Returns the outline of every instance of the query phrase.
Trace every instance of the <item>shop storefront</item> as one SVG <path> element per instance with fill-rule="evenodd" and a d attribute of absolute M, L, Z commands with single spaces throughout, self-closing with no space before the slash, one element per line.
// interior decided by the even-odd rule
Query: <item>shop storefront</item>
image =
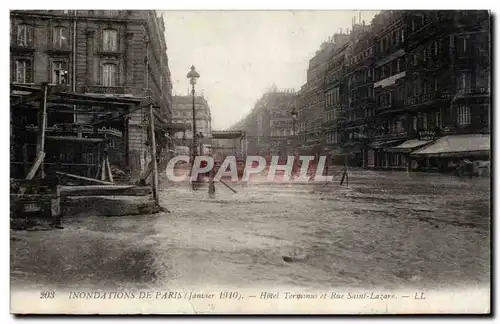
<path fill-rule="evenodd" d="M 415 150 L 424 146 L 432 142 L 432 140 L 426 140 L 412 139 L 404 142 L 396 146 L 386 149 L 393 154 L 394 164 L 397 168 L 411 170 L 411 160 L 410 153 Z"/>
<path fill-rule="evenodd" d="M 400 144 L 403 140 L 387 140 L 385 141 L 379 141 L 373 142 L 368 145 L 367 152 L 367 162 L 366 167 L 369 168 L 382 169 L 386 169 L 393 168 L 402 164 L 405 159 L 400 154 L 396 154 L 387 151 L 387 149 L 396 145 Z"/>
<path fill-rule="evenodd" d="M 448 135 L 439 138 L 431 144 L 416 150 L 409 155 L 417 162 L 416 168 L 422 170 L 430 170 L 447 171 L 450 165 L 455 165 L 464 160 L 475 161 L 486 161 L 490 159 L 490 134 L 466 134 L 464 135 Z"/>

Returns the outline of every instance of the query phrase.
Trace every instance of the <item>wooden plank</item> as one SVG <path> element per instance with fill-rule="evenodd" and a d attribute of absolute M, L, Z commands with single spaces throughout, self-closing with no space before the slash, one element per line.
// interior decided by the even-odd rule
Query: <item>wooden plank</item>
<path fill-rule="evenodd" d="M 155 131 L 154 126 L 155 128 L 154 119 L 153 104 L 149 104 L 150 115 L 150 119 L 151 141 L 151 145 L 152 147 L 151 151 L 151 155 L 153 166 L 153 196 L 157 204 L 159 200 L 158 195 L 158 170 L 156 158 L 156 146 Z"/>
<path fill-rule="evenodd" d="M 225 186 L 235 193 L 237 193 L 237 191 L 235 190 L 227 184 L 221 179 L 218 179 L 218 181 L 225 185 Z"/>
<path fill-rule="evenodd" d="M 104 181 L 106 178 L 106 166 L 105 161 L 106 161 L 104 157 L 101 164 L 102 165 L 101 170 L 101 181 Z"/>
<path fill-rule="evenodd" d="M 46 139 L 64 141 L 82 142 L 93 143 L 100 143 L 105 141 L 105 139 L 101 138 L 88 138 L 72 136 L 47 136 Z"/>
<path fill-rule="evenodd" d="M 32 180 L 40 166 L 45 156 L 45 152 L 41 152 L 38 156 L 27 175 L 25 180 Z M 23 195 L 25 193 L 26 189 L 26 187 L 24 186 L 20 186 L 19 189 L 18 193 L 21 195 Z"/>
<path fill-rule="evenodd" d="M 97 171 L 95 177 L 97 180 L 101 172 L 102 164 L 100 163 L 98 163 L 97 167 Z"/>
<path fill-rule="evenodd" d="M 129 196 L 150 196 L 152 193 L 152 187 L 148 186 L 137 186 L 103 185 L 90 185 L 88 186 L 65 186 L 61 187 L 61 194 L 63 197 L 78 196 L 114 196 L 118 195 Z"/>
<path fill-rule="evenodd" d="M 23 145 L 23 161 L 24 173 L 27 174 L 29 169 L 28 152 L 28 145 L 29 144 L 25 143 Z"/>
<path fill-rule="evenodd" d="M 45 151 L 44 153 L 43 151 L 38 154 L 37 158 L 31 168 L 26 177 L 26 180 L 30 180 L 33 179 L 34 176 L 38 170 L 45 156 Z"/>
<path fill-rule="evenodd" d="M 105 161 L 107 171 L 110 182 L 112 182 L 113 184 L 114 180 L 112 174 L 112 173 L 109 161 L 108 156 L 106 156 Z"/>
<path fill-rule="evenodd" d="M 38 146 L 37 147 L 37 156 L 40 152 L 44 152 L 45 144 L 45 138 L 47 123 L 47 86 L 45 82 L 42 87 L 43 96 L 40 103 L 40 112 L 41 116 L 39 124 Z M 45 178 L 43 161 L 42 159 L 40 166 L 40 174 L 42 178 Z"/>
<path fill-rule="evenodd" d="M 104 184 L 113 185 L 113 183 L 105 181 L 103 181 L 91 178 L 80 176 L 63 172 L 57 171 L 56 170 L 56 174 L 67 177 L 90 182 Z"/>
<path fill-rule="evenodd" d="M 145 181 L 149 176 L 153 170 L 154 167 L 153 166 L 152 162 L 150 162 L 147 167 L 145 171 L 143 173 L 140 179 L 143 181 Z M 168 156 L 163 156 L 162 158 L 161 156 L 159 163 L 157 164 L 158 166 L 158 168 L 163 169 L 166 167 L 168 160 Z"/>

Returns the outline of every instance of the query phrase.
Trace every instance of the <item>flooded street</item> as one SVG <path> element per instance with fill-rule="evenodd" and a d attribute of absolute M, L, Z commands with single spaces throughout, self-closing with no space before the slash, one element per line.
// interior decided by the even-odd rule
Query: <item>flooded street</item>
<path fill-rule="evenodd" d="M 330 184 L 301 185 L 287 184 L 235 186 L 236 194 L 218 183 L 216 198 L 208 199 L 207 188 L 193 192 L 186 186 L 174 186 L 161 191 L 161 203 L 172 212 L 146 216 L 68 218 L 63 220 L 65 229 L 48 231 L 11 231 L 11 277 L 13 286 L 110 287 L 265 287 L 285 286 L 307 289 L 349 287 L 399 288 L 414 287 L 461 287 L 490 284 L 489 179 L 463 179 L 433 174 L 412 174 L 387 172 L 355 171 L 350 174 L 348 187 L 339 185 L 337 178 Z M 285 262 L 284 258 L 292 258 L 294 262 Z"/>

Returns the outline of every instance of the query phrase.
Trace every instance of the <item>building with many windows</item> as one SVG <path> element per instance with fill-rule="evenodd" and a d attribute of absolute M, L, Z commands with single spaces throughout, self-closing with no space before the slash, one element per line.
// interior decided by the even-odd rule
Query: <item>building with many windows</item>
<path fill-rule="evenodd" d="M 292 112 L 296 107 L 297 93 L 292 89 L 279 89 L 274 85 L 256 102 L 254 107 L 250 113 L 243 119 L 234 125 L 231 129 L 244 131 L 246 135 L 246 149 L 249 154 L 269 155 L 267 154 L 279 155 L 283 158 L 288 155 L 293 155 L 293 151 L 299 143 L 294 142 L 294 129 L 297 134 L 299 127 L 292 117 Z"/>
<path fill-rule="evenodd" d="M 298 114 L 297 129 L 302 154 L 329 154 L 346 157 L 350 165 L 369 168 L 399 170 L 411 169 L 446 170 L 448 165 L 455 165 L 459 159 L 489 159 L 489 145 L 491 90 L 491 29 L 490 16 L 487 11 L 471 10 L 441 11 L 400 11 L 384 10 L 374 17 L 369 25 L 362 21 L 353 21 L 352 31 L 345 36 L 340 34 L 324 43 L 311 59 L 307 73 L 307 81 L 299 91 L 296 100 Z M 254 126 L 258 139 L 271 130 L 267 122 L 271 118 L 267 113 L 262 99 L 249 116 L 254 116 L 255 124 L 250 123 L 247 132 L 251 133 Z"/>
<path fill-rule="evenodd" d="M 374 85 L 377 98 L 377 134 L 374 140 L 385 142 L 375 156 L 374 166 L 393 169 L 420 168 L 445 170 L 448 164 L 461 157 L 488 159 L 488 152 L 470 145 L 478 139 L 489 143 L 489 136 L 482 136 L 481 133 L 489 133 L 490 95 L 490 23 L 488 11 L 390 11 L 381 13 L 377 18 L 382 20 L 384 27 L 379 30 L 377 41 L 379 47 L 390 45 L 383 56 L 379 56 L 377 69 L 390 64 L 390 73 L 383 75 Z M 440 152 L 441 148 L 433 145 L 434 141 L 439 138 L 444 138 L 449 143 L 461 143 L 449 148 L 450 152 Z M 401 41 L 394 41 L 394 36 Z"/>
<path fill-rule="evenodd" d="M 325 115 L 323 121 L 323 125 L 325 140 L 325 146 L 330 155 L 342 155 L 341 146 L 346 118 L 345 113 L 347 109 L 347 99 L 346 92 L 347 83 L 344 82 L 345 78 L 347 54 L 352 43 L 348 42 L 350 36 L 346 33 L 333 36 L 342 36 L 347 38 L 343 45 L 341 45 L 343 39 L 334 41 L 340 45 L 334 52 L 328 61 L 325 80 Z"/>
<path fill-rule="evenodd" d="M 173 95 L 173 115 L 172 120 L 174 124 L 182 125 L 186 125 L 185 130 L 183 131 L 176 132 L 174 136 L 175 137 L 176 151 L 178 153 L 188 153 L 192 145 L 193 133 L 192 127 L 193 119 L 193 97 L 189 95 L 185 96 Z M 195 96 L 195 113 L 197 140 L 199 144 L 203 145 L 203 143 L 208 144 L 212 135 L 212 119 L 210 107 L 206 99 L 202 96 Z"/>

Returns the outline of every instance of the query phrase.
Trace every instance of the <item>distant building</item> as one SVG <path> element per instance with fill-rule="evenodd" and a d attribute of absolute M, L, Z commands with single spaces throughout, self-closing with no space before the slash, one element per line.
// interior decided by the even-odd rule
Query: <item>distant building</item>
<path fill-rule="evenodd" d="M 262 155 L 271 154 L 285 156 L 293 153 L 293 142 L 292 138 L 294 125 L 293 119 L 291 114 L 296 104 L 297 93 L 292 89 L 279 89 L 273 86 L 257 101 L 253 109 L 243 120 L 239 122 L 231 129 L 244 131 L 246 134 L 247 154 L 258 154 Z"/>
<path fill-rule="evenodd" d="M 325 147 L 330 154 L 335 155 L 342 155 L 341 146 L 346 119 L 346 113 L 348 106 L 348 99 L 347 92 L 348 84 L 345 80 L 345 76 L 348 57 L 347 55 L 352 45 L 349 41 L 337 48 L 327 62 L 327 67 L 325 81 L 325 109 L 323 123 L 323 127 L 325 139 Z M 342 159 L 337 159 L 337 162 L 343 163 Z M 346 33 L 345 36 L 350 37 Z"/>
<path fill-rule="evenodd" d="M 175 95 L 173 98 L 173 115 L 172 120 L 174 124 L 182 124 L 186 125 L 186 131 L 182 132 L 176 132 L 174 136 L 177 154 L 178 153 L 186 154 L 192 145 L 193 133 L 192 129 L 193 119 L 193 96 L 183 96 Z M 198 144 L 203 143 L 204 146 L 209 146 L 212 135 L 212 124 L 211 109 L 206 99 L 202 96 L 195 96 L 195 104 L 196 130 L 198 138 Z"/>
<path fill-rule="evenodd" d="M 120 111 L 120 117 L 104 124 L 120 131 L 122 136 L 112 136 L 109 145 L 109 155 L 111 163 L 120 168 L 140 172 L 149 159 L 147 126 L 145 122 L 149 116 L 148 103 L 154 104 L 155 110 L 168 124 L 171 120 L 172 110 L 172 90 L 165 37 L 164 17 L 158 16 L 154 10 L 12 10 L 10 14 L 11 32 L 10 56 L 11 60 L 11 83 L 18 85 L 39 85 L 43 82 L 65 86 L 68 92 L 110 97 L 131 97 L 145 99 L 141 109 L 134 111 Z M 96 113 L 68 113 L 76 107 L 67 104 L 61 113 L 50 113 L 48 121 L 48 127 L 64 124 L 91 125 L 104 115 L 114 113 L 105 107 L 96 108 Z M 13 118 L 37 119 L 26 115 L 27 109 L 13 109 Z M 95 154 L 85 158 L 85 165 L 99 165 Z M 35 148 L 29 146 L 27 159 L 33 161 Z M 157 130 L 168 133 L 168 126 Z M 68 156 L 66 162 L 76 158 Z M 169 138 L 161 134 L 157 134 L 163 138 Z"/>

